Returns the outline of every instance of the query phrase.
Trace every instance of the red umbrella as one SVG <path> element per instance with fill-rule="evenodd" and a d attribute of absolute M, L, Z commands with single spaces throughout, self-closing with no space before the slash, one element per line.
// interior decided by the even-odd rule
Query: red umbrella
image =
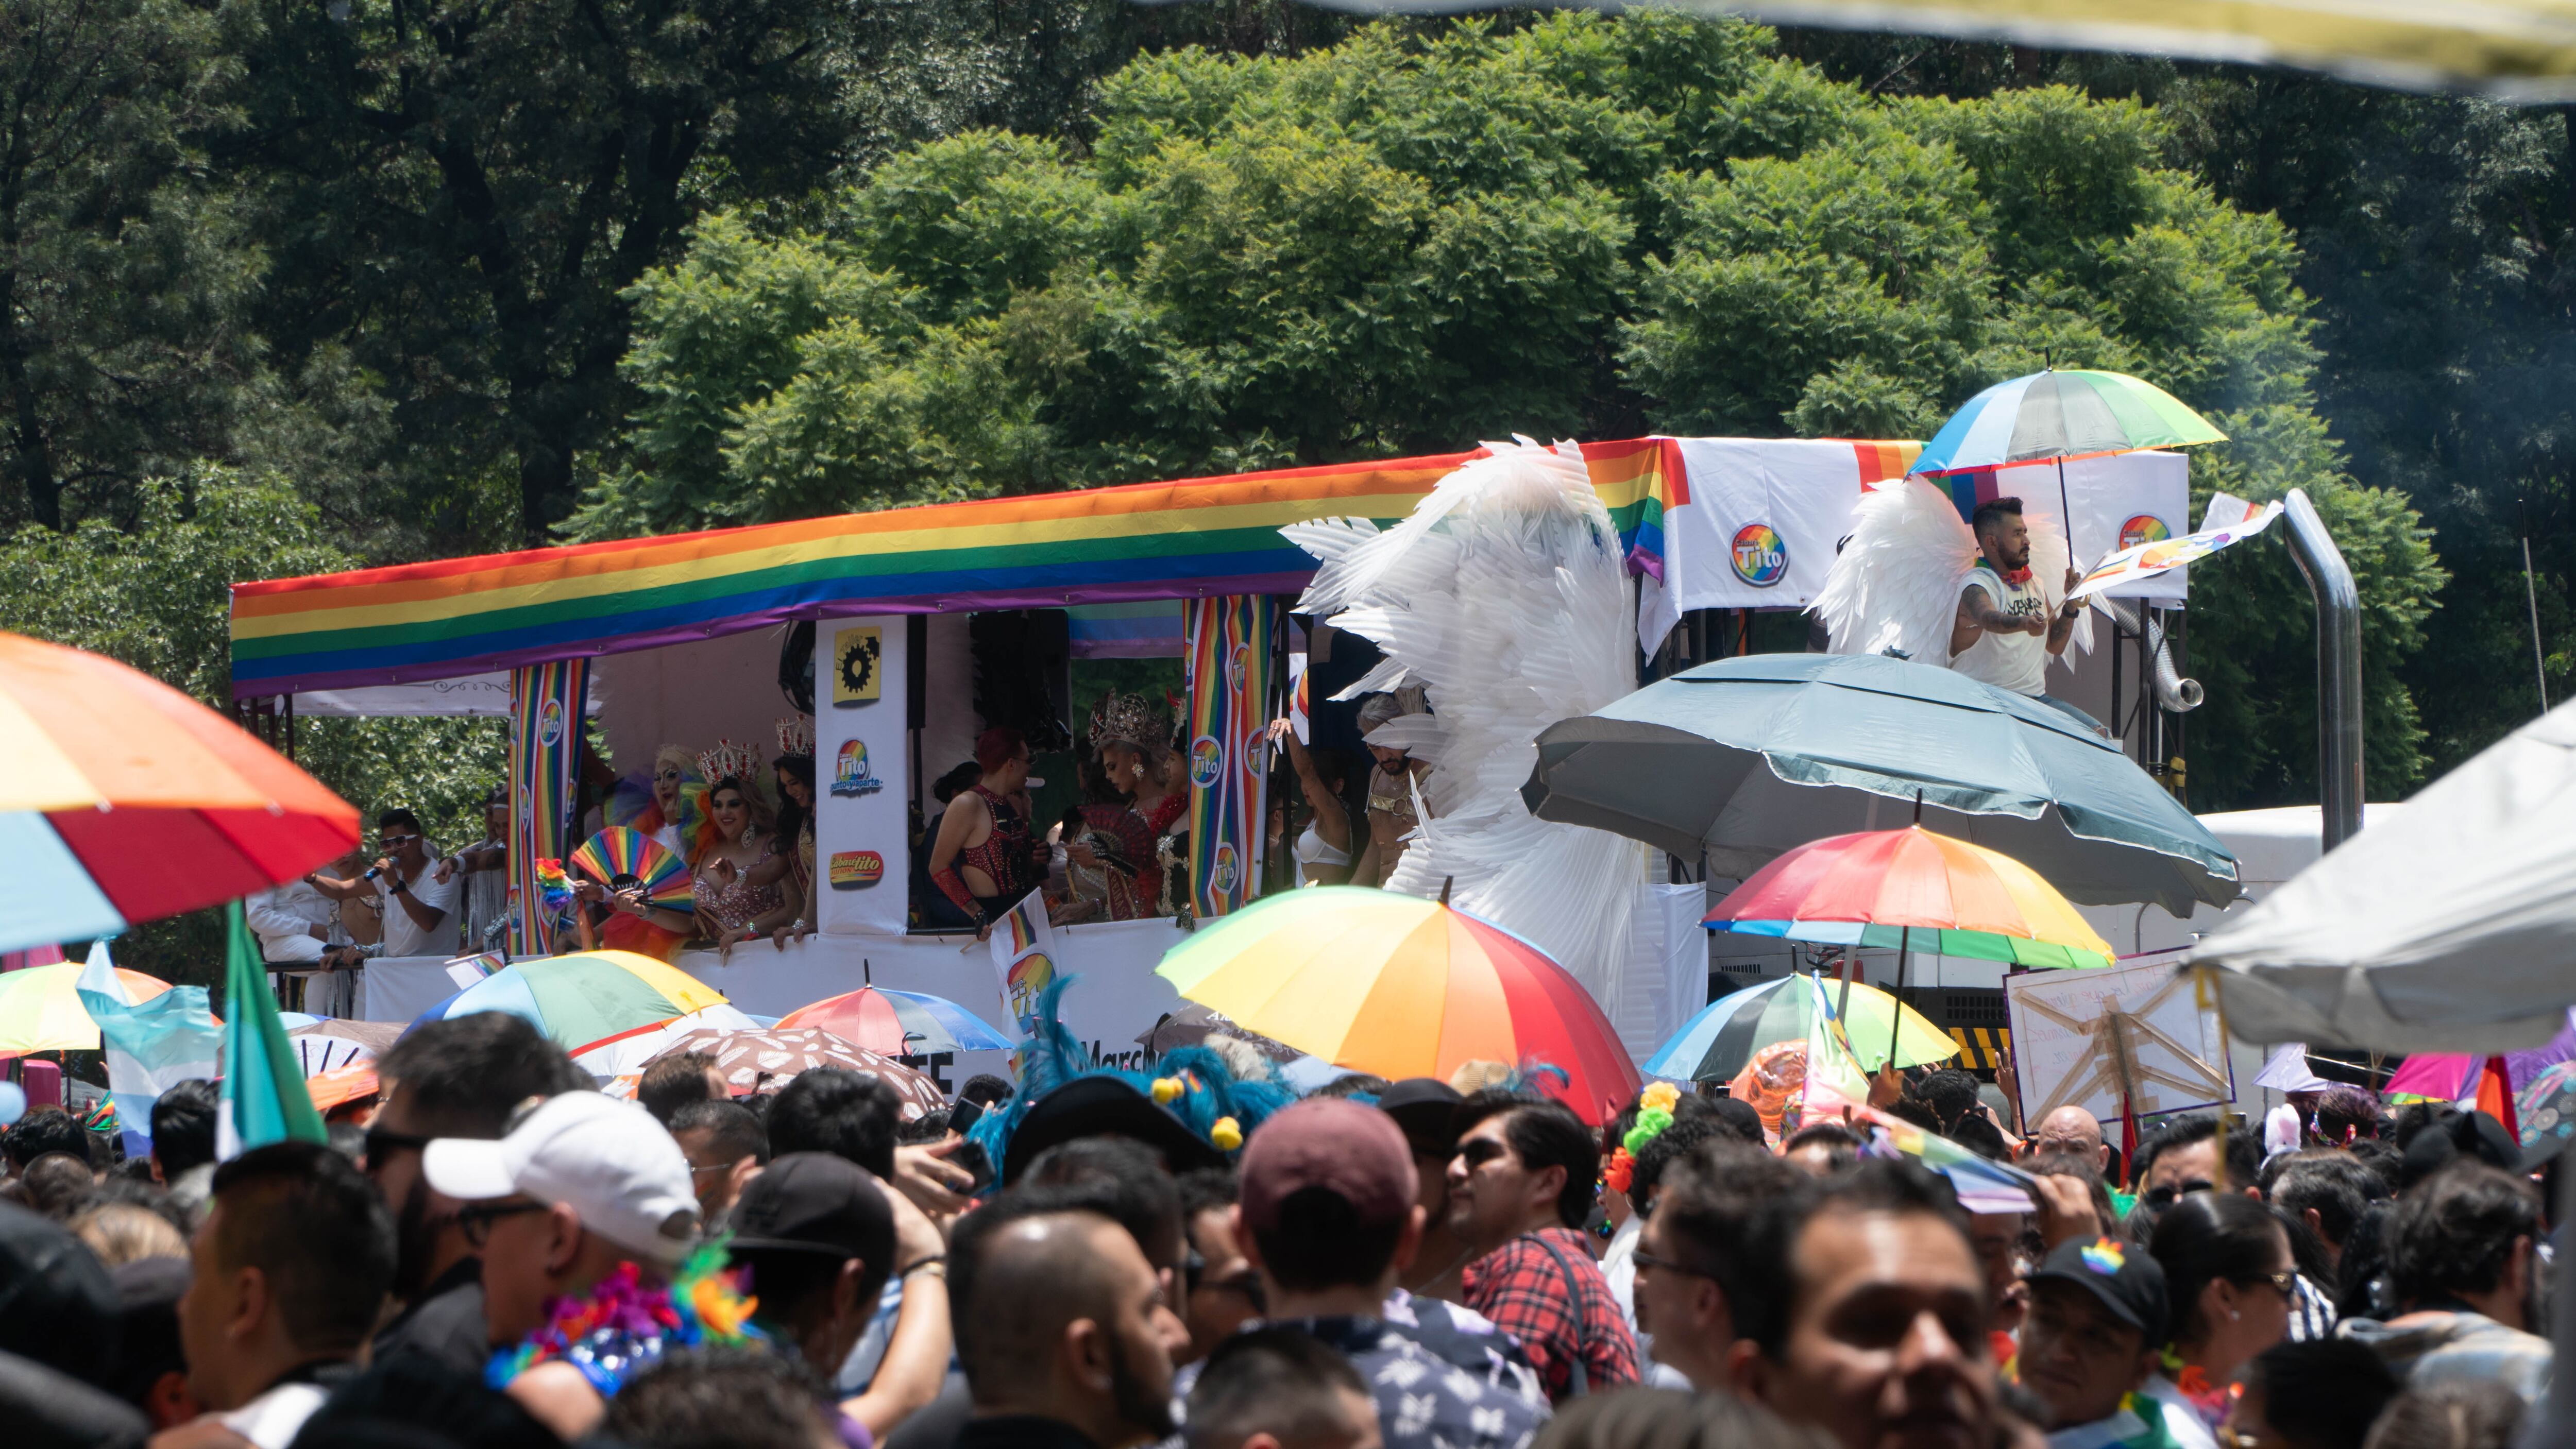
<path fill-rule="evenodd" d="M 120 932 L 132 924 L 238 898 L 289 880 L 351 848 L 360 837 L 356 810 L 310 776 L 207 707 L 116 660 L 12 634 L 0 635 L 0 813 L 0 855 L 8 859 L 10 880 L 0 886 L 0 950 Z"/>

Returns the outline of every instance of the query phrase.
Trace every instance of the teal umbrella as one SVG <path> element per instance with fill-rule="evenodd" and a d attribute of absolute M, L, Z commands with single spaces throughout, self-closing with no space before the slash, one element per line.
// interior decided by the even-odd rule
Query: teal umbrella
<path fill-rule="evenodd" d="M 1913 824 L 2004 853 L 2031 867 L 2071 900 L 2084 904 L 2154 903 L 2185 919 L 2199 901 L 2223 906 L 2239 895 L 2235 860 L 2215 837 L 2117 747 L 2051 707 L 1944 669 L 1883 656 L 1772 654 L 1721 660 L 1653 684 L 1593 714 L 1560 721 L 1539 734 L 1537 765 L 1522 794 L 1535 816 L 1629 835 L 1689 860 L 1705 854 L 1712 875 L 1743 879 L 1789 849 L 1827 836 Z"/>

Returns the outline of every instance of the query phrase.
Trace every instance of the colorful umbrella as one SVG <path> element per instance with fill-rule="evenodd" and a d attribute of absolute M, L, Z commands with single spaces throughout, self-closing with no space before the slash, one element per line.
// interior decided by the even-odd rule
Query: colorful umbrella
<path fill-rule="evenodd" d="M 937 1051 L 1008 1050 L 1017 1042 L 954 1002 L 939 996 L 870 987 L 813 1002 L 778 1019 L 779 1029 L 818 1028 L 865 1049 L 890 1057 Z"/>
<path fill-rule="evenodd" d="M 2382 1090 L 2387 1095 L 2451 1102 L 2463 1099 L 2474 1090 L 2473 1078 L 2484 1059 L 2478 1056 L 2448 1053 L 2418 1053 L 2408 1056 Z M 2549 1067 L 2576 1060 L 2576 1011 L 2569 1012 L 2569 1023 L 2544 1047 L 2504 1053 L 2511 1085 L 2518 1097 Z"/>
<path fill-rule="evenodd" d="M 699 1029 L 677 1037 L 661 1054 L 708 1052 L 736 1096 L 774 1090 L 805 1071 L 824 1067 L 874 1073 L 892 1086 L 903 1099 L 901 1117 L 908 1122 L 949 1105 L 945 1095 L 931 1079 L 883 1054 L 871 1052 L 821 1029 L 810 1028 L 738 1030 Z"/>
<path fill-rule="evenodd" d="M 1802 976 L 1794 975 L 1728 994 L 1699 1011 L 1642 1065 L 1645 1073 L 1659 1077 L 1705 1081 L 1729 1080 L 1741 1073 L 1760 1049 L 1781 1042 L 1806 1040 L 1811 1025 L 1811 997 Z M 1865 1070 L 1876 1071 L 1887 1062 L 1886 1044 L 1894 1037 L 1898 1067 L 1924 1065 L 1959 1055 L 1960 1045 L 1919 1013 L 1878 988 L 1855 981 L 1844 1015 L 1849 1041 Z M 1826 983 L 1826 992 L 1838 996 L 1840 983 Z"/>
<path fill-rule="evenodd" d="M 695 899 L 690 872 L 678 856 L 647 835 L 631 827 L 610 827 L 595 834 L 572 853 L 571 864 L 588 872 L 597 881 L 614 890 L 636 885 L 649 905 L 664 909 L 694 913 Z"/>
<path fill-rule="evenodd" d="M 638 1077 L 647 1063 L 659 1056 L 680 1037 L 702 1029 L 743 1030 L 758 1029 L 762 1023 L 727 1003 L 721 1003 L 681 1016 L 632 1028 L 568 1050 L 577 1065 L 599 1079 L 624 1079 Z"/>
<path fill-rule="evenodd" d="M 2526 1149 L 2535 1148 L 2545 1141 L 2562 1141 L 2576 1135 L 2576 1062 L 2560 1062 L 2542 1070 L 2516 1094 L 2520 1139 Z"/>
<path fill-rule="evenodd" d="M 722 994 L 663 962 L 628 951 L 599 951 L 520 961 L 479 981 L 429 1009 L 417 1021 L 444 1020 L 481 1011 L 504 1010 L 524 1017 L 566 1047 L 595 1043 L 619 1033 L 656 1024 L 727 1001 Z"/>
<path fill-rule="evenodd" d="M 307 1079 L 370 1063 L 400 1036 L 405 1027 L 396 1023 L 324 1018 L 297 1025 L 286 1020 L 302 1014 L 280 1013 L 282 1024 L 288 1024 L 287 1035 Z"/>
<path fill-rule="evenodd" d="M 1762 868 L 1727 896 L 1702 922 L 1712 930 L 1856 947 L 1916 949 L 2031 968 L 2106 967 L 2113 950 L 2057 891 L 2028 866 L 1996 851 L 1911 826 L 1904 829 L 1834 836 L 1794 848 Z"/>
<path fill-rule="evenodd" d="M 84 966 L 76 962 L 63 962 L 0 974 L 0 1058 L 42 1051 L 101 1049 L 99 1028 L 78 997 L 75 983 Z M 122 967 L 115 968 L 133 1004 L 141 1004 L 171 990 L 168 982 Z"/>
<path fill-rule="evenodd" d="M 1535 945 L 1446 905 L 1391 892 L 1352 887 L 1321 887 L 1276 894 L 1203 926 L 1165 956 L 1157 969 L 1186 997 L 1213 1008 L 1253 1031 L 1348 1068 L 1395 1078 L 1448 1075 L 1470 1059 L 1551 1066 L 1567 1076 L 1561 1085 L 1540 1073 L 1539 1082 L 1590 1122 L 1599 1122 L 1637 1089 L 1640 1079 L 1616 1033 L 1586 989 Z"/>
<path fill-rule="evenodd" d="M 2226 436 L 2183 403 L 2140 379 L 2120 373 L 2089 370 L 2049 370 L 2002 382 L 1976 395 L 1942 426 L 1915 461 L 1912 474 L 1942 474 L 2050 459 L 2066 460 L 2141 450 L 2226 441 Z"/>
<path fill-rule="evenodd" d="M 135 923 L 235 899 L 289 880 L 353 847 L 360 837 L 357 811 L 297 767 L 197 701 L 112 659 L 0 632 L 0 760 L 0 860 L 0 950 L 116 933 Z"/>

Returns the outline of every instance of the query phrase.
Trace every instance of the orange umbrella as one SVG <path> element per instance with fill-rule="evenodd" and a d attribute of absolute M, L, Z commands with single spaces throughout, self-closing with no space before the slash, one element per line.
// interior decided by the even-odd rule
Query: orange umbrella
<path fill-rule="evenodd" d="M 0 950 L 115 933 L 139 922 L 232 900 L 286 881 L 354 847 L 359 837 L 357 812 L 320 783 L 211 709 L 114 659 L 0 632 L 0 775 L 0 889 Z"/>

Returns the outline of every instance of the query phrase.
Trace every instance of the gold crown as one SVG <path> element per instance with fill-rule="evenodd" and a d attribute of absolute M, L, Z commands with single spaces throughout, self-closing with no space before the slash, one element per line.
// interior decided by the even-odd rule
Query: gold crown
<path fill-rule="evenodd" d="M 777 719 L 775 726 L 777 742 L 781 753 L 811 756 L 814 750 L 815 731 L 814 722 L 811 716 L 800 713 Z"/>
<path fill-rule="evenodd" d="M 1112 691 L 1105 695 L 1096 708 L 1089 729 L 1089 740 L 1095 750 L 1107 743 L 1116 742 L 1150 749 L 1165 746 L 1169 731 L 1160 711 L 1142 694 L 1125 695 Z"/>
<path fill-rule="evenodd" d="M 761 766 L 761 760 L 756 750 L 747 745 L 720 738 L 714 747 L 699 754 L 696 758 L 701 777 L 711 784 L 727 779 L 745 780 L 752 778 Z"/>

